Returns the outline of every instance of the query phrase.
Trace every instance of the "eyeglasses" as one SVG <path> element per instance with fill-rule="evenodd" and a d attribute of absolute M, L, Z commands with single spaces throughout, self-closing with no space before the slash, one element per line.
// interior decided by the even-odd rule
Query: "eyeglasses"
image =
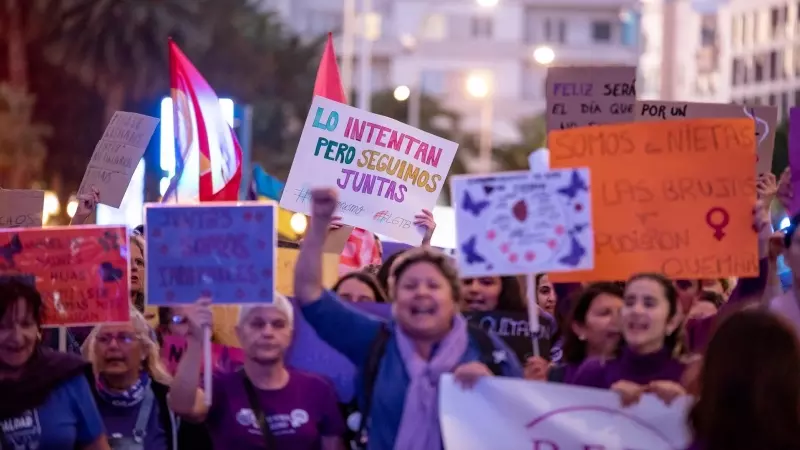
<path fill-rule="evenodd" d="M 135 341 L 137 336 L 133 335 L 135 334 L 122 332 L 123 333 L 111 334 L 100 334 L 96 336 L 96 341 L 104 345 L 109 345 L 115 339 L 119 345 L 128 345 Z"/>

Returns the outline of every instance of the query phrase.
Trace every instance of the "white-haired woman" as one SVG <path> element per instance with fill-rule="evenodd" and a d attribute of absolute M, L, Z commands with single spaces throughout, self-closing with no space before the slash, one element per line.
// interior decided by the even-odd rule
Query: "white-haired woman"
<path fill-rule="evenodd" d="M 196 388 L 199 373 L 201 369 L 203 329 L 213 326 L 209 299 L 201 299 L 195 305 L 184 310 L 189 324 L 188 345 L 179 365 L 170 392 L 169 400 L 172 410 L 188 421 L 205 423 L 216 449 L 233 449 L 340 450 L 344 448 L 342 438 L 345 429 L 333 387 L 324 378 L 285 367 L 284 356 L 291 342 L 294 314 L 293 306 L 286 298 L 276 293 L 274 303 L 241 307 L 236 332 L 245 356 L 243 370 L 214 377 L 212 388 L 212 405 L 207 407 L 203 391 Z"/>
<path fill-rule="evenodd" d="M 111 448 L 115 450 L 178 450 L 178 422 L 167 404 L 167 395 L 172 379 L 161 361 L 159 345 L 154 341 L 154 334 L 142 314 L 132 307 L 130 314 L 132 318 L 128 323 L 99 325 L 93 329 L 83 346 L 84 355 L 92 364 L 96 377 L 96 401 L 106 429 Z"/>

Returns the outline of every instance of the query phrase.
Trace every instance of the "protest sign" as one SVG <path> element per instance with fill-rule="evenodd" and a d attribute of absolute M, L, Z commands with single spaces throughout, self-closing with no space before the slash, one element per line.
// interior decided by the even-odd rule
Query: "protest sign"
<path fill-rule="evenodd" d="M 309 113 L 280 203 L 283 208 L 306 214 L 310 213 L 310 189 L 317 187 L 334 187 L 339 189 L 339 204 L 334 214 L 341 216 L 343 222 L 414 245 L 421 243 L 424 232 L 413 225 L 414 216 L 424 209 L 433 209 L 456 152 L 457 144 L 414 128 L 395 120 L 357 109 L 316 95 Z"/>
<path fill-rule="evenodd" d="M 612 67 L 554 67 L 548 68 L 546 80 L 546 99 L 547 103 L 546 120 L 547 131 L 614 123 L 633 121 L 636 96 L 635 84 L 636 80 L 636 67 L 610 66 Z"/>
<path fill-rule="evenodd" d="M 320 338 L 314 329 L 305 319 L 296 302 L 293 300 L 295 310 L 294 315 L 294 333 L 291 346 L 286 356 L 287 365 L 297 369 L 318 374 L 327 378 L 331 381 L 341 402 L 346 403 L 354 398 L 355 390 L 356 368 L 351 361 L 330 346 Z M 356 311 L 366 314 L 381 320 L 388 320 L 391 316 L 391 305 L 382 303 L 351 303 L 347 305 Z"/>
<path fill-rule="evenodd" d="M 244 362 L 244 353 L 242 349 L 218 344 L 213 342 L 211 346 L 212 356 L 212 366 L 215 373 L 230 373 L 240 368 Z M 178 365 L 187 347 L 187 340 L 179 336 L 166 335 L 162 337 L 161 354 L 161 358 L 167 369 L 170 373 L 174 375 Z"/>
<path fill-rule="evenodd" d="M 637 101 L 635 111 L 635 121 L 640 122 L 681 119 L 726 118 L 749 118 L 754 120 L 757 150 L 756 174 L 771 173 L 775 137 L 778 121 L 778 115 L 777 108 L 773 106 L 747 106 L 732 104 L 654 101 Z"/>
<path fill-rule="evenodd" d="M 592 203 L 596 253 L 594 270 L 550 275 L 553 282 L 579 281 L 622 280 L 637 272 L 660 272 L 673 279 L 719 278 L 733 276 L 758 276 L 757 236 L 752 227 L 752 211 L 756 198 L 753 165 L 755 150 L 754 123 L 749 119 L 696 119 L 683 121 L 668 121 L 602 126 L 552 132 L 549 136 L 552 167 L 590 167 L 592 179 Z"/>
<path fill-rule="evenodd" d="M 536 382 L 499 377 L 484 377 L 473 389 L 465 389 L 456 384 L 452 375 L 447 374 L 440 377 L 440 420 L 445 450 L 523 449 L 544 450 L 674 450 L 687 448 L 690 442 L 690 434 L 685 420 L 693 398 L 686 396 L 678 398 L 668 406 L 651 394 L 645 394 L 637 405 L 623 408 L 617 393 L 606 390 L 578 387 L 555 383 Z"/>
<path fill-rule="evenodd" d="M 211 297 L 215 304 L 272 303 L 275 288 L 274 273 L 276 265 L 276 206 L 272 204 L 242 202 L 238 203 L 215 203 L 199 205 L 148 205 L 145 210 L 146 222 L 146 252 L 148 256 L 146 289 L 148 305 L 167 305 L 193 303 L 201 296 Z"/>
<path fill-rule="evenodd" d="M 489 312 L 465 312 L 464 315 L 469 322 L 493 333 L 504 341 L 507 346 L 515 353 L 519 360 L 523 363 L 529 358 L 533 356 L 532 336 L 528 312 L 504 311 L 491 311 Z M 533 333 L 539 343 L 540 354 L 546 359 L 550 359 L 552 342 L 550 338 L 554 330 L 555 325 L 549 315 L 539 316 L 539 333 Z"/>
<path fill-rule="evenodd" d="M 100 203 L 117 208 L 119 208 L 132 177 L 158 124 L 159 119 L 135 113 L 118 111 L 113 116 L 102 137 L 96 146 L 78 191 L 79 194 L 91 194 L 92 185 L 100 191 Z"/>
<path fill-rule="evenodd" d="M 24 282 L 32 282 L 41 295 L 45 306 L 44 326 L 75 326 L 128 321 L 130 300 L 128 249 L 127 235 L 124 227 L 79 226 L 32 229 L 0 230 L 0 276 L 18 278 Z"/>
<path fill-rule="evenodd" d="M 582 168 L 541 172 L 510 172 L 484 175 L 454 176 L 451 182 L 456 219 L 457 262 L 461 276 L 465 277 L 509 275 L 593 269 L 594 249 L 592 226 L 592 210 L 588 169 Z"/>
<path fill-rule="evenodd" d="M 0 189 L 0 228 L 22 228 L 41 227 L 43 222 L 44 195 L 44 191 L 36 190 L 12 190 Z"/>
<path fill-rule="evenodd" d="M 795 180 L 800 180 L 800 107 L 793 107 L 790 111 L 788 138 L 789 165 L 792 182 L 791 187 L 793 195 L 789 213 L 792 217 L 800 212 L 800 182 Z"/>

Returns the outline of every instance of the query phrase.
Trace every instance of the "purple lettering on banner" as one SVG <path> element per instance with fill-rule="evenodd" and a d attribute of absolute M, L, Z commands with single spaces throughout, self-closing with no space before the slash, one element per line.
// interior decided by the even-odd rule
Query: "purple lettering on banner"
<path fill-rule="evenodd" d="M 792 107 L 790 113 L 788 135 L 788 145 L 789 161 L 792 183 L 792 191 L 794 195 L 791 204 L 789 213 L 792 217 L 800 212 L 800 180 L 800 151 L 800 107 Z"/>
<path fill-rule="evenodd" d="M 192 303 L 202 296 L 212 297 L 214 304 L 271 303 L 275 288 L 274 274 L 277 238 L 275 228 L 276 206 L 266 204 L 237 206 L 191 206 L 183 205 L 146 207 L 146 214 L 147 296 L 148 304 L 161 306 Z"/>
<path fill-rule="evenodd" d="M 294 336 L 286 360 L 289 366 L 326 377 L 333 383 L 340 401 L 345 403 L 350 401 L 354 398 L 355 390 L 356 367 L 343 355 L 331 347 L 318 336 L 316 332 L 304 318 L 296 302 L 292 300 L 295 310 Z M 391 319 L 391 305 L 382 303 L 354 303 L 349 305 L 360 312 L 386 320 Z"/>

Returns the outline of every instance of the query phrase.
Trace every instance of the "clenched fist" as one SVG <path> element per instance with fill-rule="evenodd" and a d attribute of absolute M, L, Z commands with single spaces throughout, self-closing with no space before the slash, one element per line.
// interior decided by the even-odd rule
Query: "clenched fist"
<path fill-rule="evenodd" d="M 311 191 L 311 212 L 312 218 L 318 219 L 326 222 L 330 221 L 337 207 L 338 201 L 338 194 L 336 190 L 332 188 L 316 188 Z"/>

